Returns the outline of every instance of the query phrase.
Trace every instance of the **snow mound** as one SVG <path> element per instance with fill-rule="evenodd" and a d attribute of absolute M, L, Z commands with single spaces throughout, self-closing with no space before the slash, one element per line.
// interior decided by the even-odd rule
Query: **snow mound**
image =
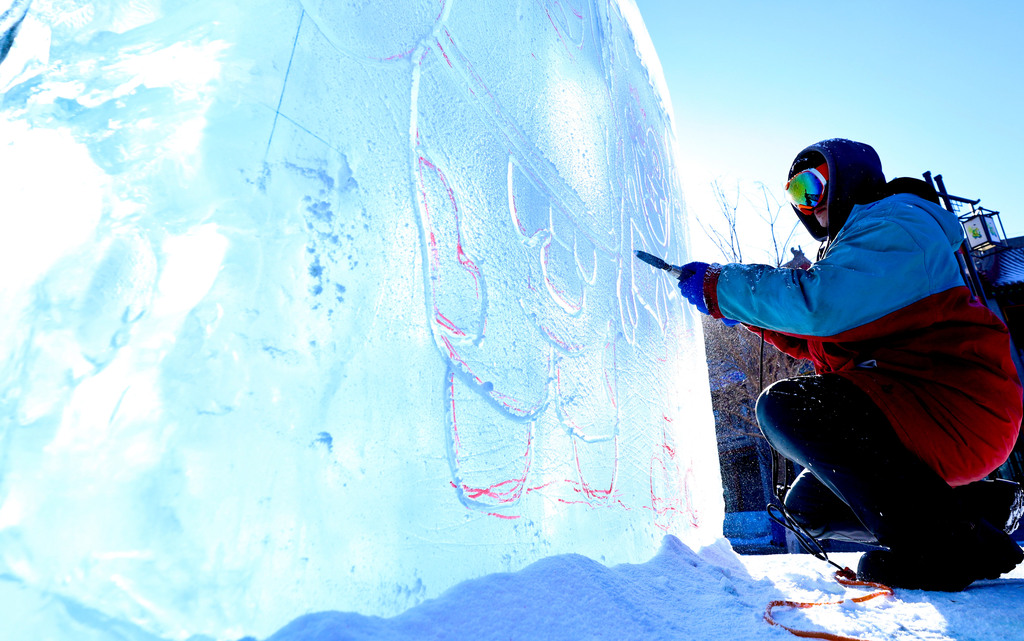
<path fill-rule="evenodd" d="M 1024 565 L 997 581 L 980 581 L 959 594 L 896 590 L 894 597 L 879 597 L 858 604 L 851 599 L 875 592 L 865 588 L 845 588 L 833 579 L 833 567 L 808 555 L 737 556 L 724 540 L 694 552 L 675 537 L 666 536 L 658 553 L 646 563 L 607 567 L 575 554 L 546 558 L 516 573 L 498 573 L 465 582 L 393 618 L 367 617 L 351 613 L 327 612 L 301 616 L 266 641 L 347 641 L 437 639 L 488 641 L 540 639 L 547 641 L 700 639 L 710 641 L 756 641 L 797 638 L 782 628 L 770 626 L 764 619 L 765 608 L 773 601 L 784 600 L 824 604 L 805 609 L 776 607 L 772 614 L 778 623 L 803 632 L 825 633 L 875 641 L 961 641 L 1019 641 L 1024 639 L 1024 615 L 1019 611 L 1024 594 Z M 857 553 L 831 555 L 841 565 L 856 566 Z"/>
<path fill-rule="evenodd" d="M 474 639 L 480 641 L 539 638 L 554 641 L 574 639 L 626 639 L 715 638 L 727 627 L 739 638 L 753 638 L 768 631 L 761 618 L 764 594 L 770 593 L 770 581 L 751 579 L 739 559 L 725 543 L 695 553 L 675 537 L 666 536 L 658 553 L 646 563 L 608 567 L 580 555 L 561 555 L 543 559 L 516 573 L 492 575 L 464 582 L 441 595 L 392 618 L 385 619 L 333 612 L 314 614 L 295 620 L 267 641 L 319 641 L 387 639 L 397 641 L 424 639 Z"/>

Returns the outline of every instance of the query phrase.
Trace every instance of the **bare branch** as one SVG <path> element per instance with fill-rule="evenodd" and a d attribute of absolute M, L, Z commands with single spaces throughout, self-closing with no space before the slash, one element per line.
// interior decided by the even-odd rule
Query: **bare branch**
<path fill-rule="evenodd" d="M 716 425 L 719 432 L 731 435 L 761 438 L 756 418 L 755 406 L 762 389 L 775 381 L 809 373 L 809 363 L 788 356 L 767 343 L 763 347 L 763 362 L 762 357 L 762 339 L 760 335 L 740 326 L 730 327 L 715 319 L 705 317 L 703 322 L 709 374 L 712 384 L 712 402 L 716 415 Z"/>
<path fill-rule="evenodd" d="M 730 201 L 719 181 L 715 180 L 711 184 L 712 190 L 721 215 L 724 220 L 724 227 L 711 224 L 707 226 L 698 218 L 698 223 L 704 232 L 720 251 L 727 262 L 742 262 L 742 249 L 739 241 L 738 226 L 738 209 L 740 198 L 740 190 L 738 181 L 736 187 L 736 196 Z"/>
<path fill-rule="evenodd" d="M 757 186 L 760 193 L 759 200 L 763 202 L 763 209 L 759 209 L 759 217 L 769 226 L 772 249 L 770 253 L 773 265 L 777 267 L 785 263 L 785 251 L 791 242 L 799 221 L 795 222 L 786 238 L 780 242 L 776 229 L 783 212 L 788 210 L 787 203 L 780 201 L 774 192 L 768 188 L 766 184 L 758 181 Z M 752 199 L 748 198 L 748 202 L 756 208 L 760 205 L 755 205 Z"/>

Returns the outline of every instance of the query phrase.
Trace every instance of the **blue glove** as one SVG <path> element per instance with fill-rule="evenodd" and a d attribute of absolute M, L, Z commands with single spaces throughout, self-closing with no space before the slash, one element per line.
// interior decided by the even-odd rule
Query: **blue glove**
<path fill-rule="evenodd" d="M 694 272 L 687 278 L 683 278 L 679 280 L 679 288 L 682 295 L 689 303 L 693 305 L 702 313 L 706 315 L 710 314 L 704 300 L 703 287 L 705 275 L 709 267 L 709 263 L 699 262 L 691 262 L 682 267 L 683 272 L 688 271 Z"/>
<path fill-rule="evenodd" d="M 711 315 L 706 306 L 703 293 L 705 275 L 710 265 L 702 262 L 692 262 L 683 266 L 682 269 L 691 271 L 694 273 L 689 277 L 679 281 L 679 288 L 682 296 L 704 314 Z M 739 324 L 739 321 L 722 317 L 722 322 L 726 325 L 731 327 Z"/>

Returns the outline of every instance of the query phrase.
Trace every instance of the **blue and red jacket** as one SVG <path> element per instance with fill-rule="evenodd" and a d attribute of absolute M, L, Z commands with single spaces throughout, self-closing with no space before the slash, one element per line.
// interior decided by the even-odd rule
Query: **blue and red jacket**
<path fill-rule="evenodd" d="M 747 264 L 711 265 L 704 282 L 705 301 L 713 316 L 736 319 L 753 328 L 763 328 L 766 339 L 785 353 L 812 361 L 817 373 L 838 373 L 864 390 L 887 416 L 902 442 L 954 487 L 983 478 L 1007 459 L 1017 438 L 1022 418 L 1022 389 L 1011 356 L 1008 330 L 995 314 L 972 297 L 963 280 L 954 252 L 962 243 L 962 230 L 956 217 L 939 206 L 911 194 L 897 194 L 869 204 L 855 206 L 819 261 L 806 271 Z"/>

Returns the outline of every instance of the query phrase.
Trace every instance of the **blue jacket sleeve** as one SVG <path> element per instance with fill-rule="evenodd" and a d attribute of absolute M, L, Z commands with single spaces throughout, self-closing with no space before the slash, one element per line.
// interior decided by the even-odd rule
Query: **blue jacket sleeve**
<path fill-rule="evenodd" d="M 705 289 L 706 298 L 710 293 L 709 309 L 744 323 L 800 336 L 829 337 L 870 322 L 928 296 L 963 284 L 946 233 L 929 215 L 919 210 L 917 215 L 896 203 L 882 202 L 856 209 L 824 257 L 808 270 L 777 268 L 761 265 L 728 264 L 708 273 L 718 281 Z"/>

